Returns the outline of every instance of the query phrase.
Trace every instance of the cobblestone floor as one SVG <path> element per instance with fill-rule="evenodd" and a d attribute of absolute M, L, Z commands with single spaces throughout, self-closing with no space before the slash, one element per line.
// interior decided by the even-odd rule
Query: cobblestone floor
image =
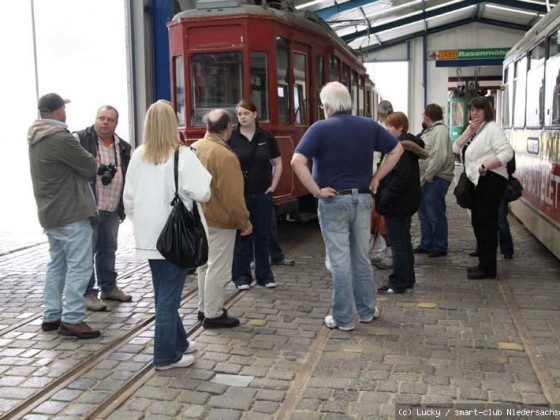
<path fill-rule="evenodd" d="M 514 260 L 499 260 L 499 280 L 470 281 L 464 271 L 476 261 L 467 255 L 475 246 L 468 214 L 453 203 L 449 194 L 450 249 L 447 257 L 433 258 L 421 254 L 416 261 L 417 287 L 409 294 L 378 297 L 381 317 L 370 324 L 359 324 L 352 333 L 326 329 L 322 322 L 331 305 L 331 278 L 324 266 L 324 251 L 318 225 L 283 226 L 281 239 L 290 258 L 296 259 L 296 267 L 274 267 L 278 289 L 253 288 L 229 311 L 242 319 L 242 325 L 234 330 L 205 330 L 195 339 L 200 345 L 192 368 L 157 372 L 108 417 L 112 419 L 172 419 L 179 418 L 246 419 L 280 418 L 299 419 L 395 419 L 397 404 L 429 407 L 438 405 L 503 403 L 507 406 L 545 406 L 552 402 L 560 405 L 560 262 L 539 244 L 514 217 L 509 217 L 516 249 Z M 76 341 L 40 331 L 42 286 L 48 255 L 44 237 L 1 238 L 0 259 L 0 416 L 153 314 L 153 299 L 149 271 L 144 262 L 135 260 L 131 233 L 122 233 L 117 261 L 119 273 L 130 273 L 119 285 L 135 297 L 132 303 L 111 305 L 111 312 L 89 314 L 88 322 L 104 331 L 98 340 Z M 80 419 L 151 360 L 153 330 L 147 329 L 80 377 L 40 403 L 26 418 L 33 419 Z M 196 324 L 195 302 L 181 309 L 187 327 Z M 374 270 L 376 285 L 382 286 L 391 270 Z M 195 276 L 188 276 L 186 291 L 196 287 Z M 417 241 L 419 231 L 416 218 L 412 229 Z"/>

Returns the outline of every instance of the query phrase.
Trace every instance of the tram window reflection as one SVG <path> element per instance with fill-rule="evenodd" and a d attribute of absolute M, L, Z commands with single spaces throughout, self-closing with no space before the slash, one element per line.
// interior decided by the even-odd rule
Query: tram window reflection
<path fill-rule="evenodd" d="M 233 111 L 243 91 L 242 62 L 241 53 L 221 53 L 219 54 L 200 54 L 192 56 L 191 75 L 191 124 L 194 126 L 203 126 L 202 117 L 207 111 L 216 108 L 224 108 Z"/>
<path fill-rule="evenodd" d="M 545 68 L 545 82 L 544 105 L 545 113 L 544 118 L 545 125 L 560 125 L 560 37 L 558 31 L 548 38 L 548 53 Z"/>
<path fill-rule="evenodd" d="M 266 52 L 251 52 L 250 57 L 250 74 L 251 92 L 252 98 L 258 110 L 259 120 L 263 122 L 269 122 L 268 89 L 267 56 Z"/>
<path fill-rule="evenodd" d="M 290 101 L 289 78 L 289 55 L 288 44 L 286 40 L 278 36 L 276 39 L 277 75 L 278 97 L 278 123 L 290 123 Z"/>
<path fill-rule="evenodd" d="M 175 101 L 177 121 L 179 126 L 184 126 L 186 122 L 185 117 L 185 90 L 184 67 L 184 56 L 178 56 L 174 58 L 175 64 Z"/>
<path fill-rule="evenodd" d="M 305 54 L 299 53 L 294 53 L 294 76 L 295 80 L 294 93 L 295 123 L 298 124 L 308 124 L 306 111 L 307 99 L 307 58 Z"/>

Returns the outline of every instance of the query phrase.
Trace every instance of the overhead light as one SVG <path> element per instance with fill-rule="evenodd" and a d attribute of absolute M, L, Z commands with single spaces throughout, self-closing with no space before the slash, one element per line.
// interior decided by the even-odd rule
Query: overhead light
<path fill-rule="evenodd" d="M 366 17 L 377 16 L 381 16 L 392 13 L 392 12 L 407 8 L 420 3 L 424 0 L 413 0 L 411 2 L 397 6 L 385 9 L 375 11 L 371 13 L 366 15 Z"/>
<path fill-rule="evenodd" d="M 319 3 L 324 0 L 314 0 L 295 7 L 296 10 L 299 10 L 307 7 L 312 6 Z"/>
<path fill-rule="evenodd" d="M 495 5 L 491 4 L 486 4 L 485 8 L 488 8 L 500 10 L 517 13 L 533 16 L 539 15 L 541 13 L 535 12 L 531 12 L 515 8 L 500 6 Z"/>

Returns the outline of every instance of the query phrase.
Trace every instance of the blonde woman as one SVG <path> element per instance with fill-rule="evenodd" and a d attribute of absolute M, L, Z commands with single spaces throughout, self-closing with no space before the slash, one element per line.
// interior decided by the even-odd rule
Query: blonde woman
<path fill-rule="evenodd" d="M 149 107 L 145 120 L 143 144 L 134 151 L 128 168 L 123 198 L 126 212 L 134 225 L 137 257 L 148 259 L 152 275 L 156 312 L 156 321 L 154 338 L 153 362 L 157 370 L 186 367 L 194 363 L 194 358 L 190 353 L 196 352 L 196 342 L 187 340 L 186 332 L 178 311 L 187 270 L 166 261 L 156 248 L 157 239 L 167 220 L 172 208 L 170 204 L 175 193 L 174 174 L 174 153 L 178 149 L 178 193 L 186 207 L 190 209 L 198 202 L 207 202 L 210 197 L 210 175 L 191 150 L 180 142 L 175 112 L 168 102 L 160 100 Z"/>

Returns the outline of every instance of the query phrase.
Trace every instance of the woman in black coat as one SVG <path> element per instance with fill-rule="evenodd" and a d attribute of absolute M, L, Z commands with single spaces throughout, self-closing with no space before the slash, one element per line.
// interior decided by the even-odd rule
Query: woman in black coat
<path fill-rule="evenodd" d="M 424 142 L 408 132 L 408 120 L 405 114 L 401 112 L 395 112 L 388 116 L 386 122 L 387 130 L 397 138 L 405 150 L 398 163 L 390 174 L 383 179 L 379 187 L 376 198 L 376 207 L 378 212 L 385 216 L 388 238 L 393 254 L 393 271 L 389 278 L 388 284 L 378 289 L 379 294 L 405 293 L 407 289 L 413 288 L 415 283 L 414 262 L 414 256 L 411 239 L 411 217 L 418 210 L 421 198 L 420 175 L 418 159 L 426 159 L 429 155 L 424 149 Z"/>

